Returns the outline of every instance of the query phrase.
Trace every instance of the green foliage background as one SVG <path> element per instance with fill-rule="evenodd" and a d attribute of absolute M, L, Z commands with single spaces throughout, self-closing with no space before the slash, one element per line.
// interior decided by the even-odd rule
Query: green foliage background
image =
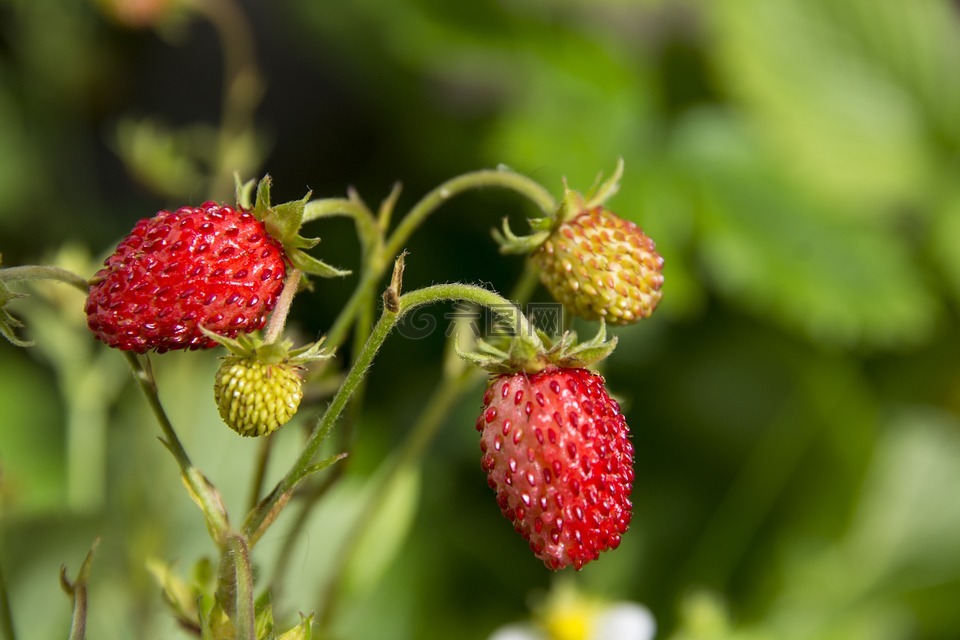
<path fill-rule="evenodd" d="M 627 175 L 611 206 L 651 234 L 666 260 L 664 302 L 651 321 L 617 331 L 622 343 L 604 373 L 624 403 L 637 452 L 634 525 L 620 548 L 575 576 L 583 588 L 600 596 L 645 602 L 658 618 L 661 639 L 944 639 L 960 637 L 960 323 L 960 7 L 946 0 L 589 0 L 248 2 L 265 89 L 240 169 L 273 175 L 278 199 L 342 195 L 351 184 L 372 204 L 385 197 L 395 179 L 405 183 L 399 211 L 441 181 L 463 171 L 505 163 L 560 193 L 562 177 L 582 190 L 623 156 Z M 26 351 L 0 344 L 0 557 L 23 638 L 64 637 L 70 604 L 57 587 L 58 566 L 78 567 L 93 537 L 103 537 L 91 581 L 91 638 L 180 638 L 144 562 L 149 556 L 174 561 L 180 574 L 213 549 L 119 357 L 95 346 L 83 328 L 82 299 L 53 286 L 13 305 L 38 345 Z M 127 30 L 77 0 L 0 0 L 0 245 L 5 266 L 57 259 L 90 276 L 102 254 L 140 217 L 208 197 L 177 145 L 202 143 L 220 114 L 220 58 L 209 25 L 185 18 L 157 30 Z M 479 388 L 454 409 L 419 471 L 402 481 L 363 563 L 355 567 L 340 626 L 344 638 L 485 638 L 496 626 L 527 616 L 529 603 L 553 580 L 501 517 L 479 467 L 474 418 Z M 440 374 L 440 334 L 422 341 L 393 336 L 373 369 L 368 404 L 347 479 L 316 515 L 295 554 L 277 612 L 290 619 L 311 608 L 363 485 L 402 436 Z M 487 283 L 506 293 L 523 266 L 519 258 L 499 257 L 487 231 L 509 214 L 518 230 L 524 206 L 504 194 L 480 192 L 449 203 L 410 243 L 407 287 L 453 280 Z M 237 511 L 244 503 L 255 448 L 222 427 L 211 394 L 215 354 L 171 354 L 155 359 L 162 394 L 190 451 Z M 305 336 L 323 332 L 350 291 L 351 282 L 322 284 L 293 311 Z M 321 255 L 332 264 L 357 267 L 350 224 L 320 224 Z M 256 557 L 266 575 L 284 534 L 281 522 Z M 293 456 L 299 433 L 291 426 L 278 441 L 280 460 Z M 135 154 L 129 132 L 154 141 Z"/>

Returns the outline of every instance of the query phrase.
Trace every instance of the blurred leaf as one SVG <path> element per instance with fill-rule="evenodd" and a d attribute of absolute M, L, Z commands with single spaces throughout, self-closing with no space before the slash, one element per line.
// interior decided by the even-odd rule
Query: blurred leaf
<path fill-rule="evenodd" d="M 151 120 L 135 120 L 127 118 L 117 124 L 116 139 L 117 151 L 130 173 L 146 186 L 167 197 L 181 197 L 192 192 L 202 178 L 202 167 L 204 162 L 209 162 L 217 143 L 215 130 L 209 127 L 198 126 L 188 130 L 173 131 Z"/>
<path fill-rule="evenodd" d="M 345 572 L 345 582 L 351 592 L 362 592 L 375 584 L 399 551 L 410 530 L 419 502 L 421 472 L 416 466 L 408 465 L 394 477 L 392 483 L 384 490 L 388 493 L 382 497 L 377 512 L 367 524 L 355 545 Z M 375 476 L 370 486 L 379 487 Z"/>
<path fill-rule="evenodd" d="M 147 560 L 147 568 L 162 589 L 164 600 L 168 605 L 177 619 L 183 624 L 199 627 L 200 623 L 197 604 L 201 594 L 196 585 L 191 585 L 173 573 L 169 564 L 156 558 Z"/>
<path fill-rule="evenodd" d="M 931 332 L 940 309 L 902 235 L 879 220 L 869 223 L 852 220 L 789 189 L 771 167 L 750 127 L 726 112 L 704 111 L 689 115 L 678 132 L 676 152 L 680 161 L 699 180 L 700 248 L 705 277 L 721 291 L 757 311 L 800 331 L 815 341 L 845 346 L 891 347 L 922 342 Z"/>
<path fill-rule="evenodd" d="M 746 106 L 778 166 L 807 191 L 846 206 L 846 212 L 892 213 L 892 204 L 922 200 L 937 169 L 936 149 L 930 145 L 930 122 L 912 88 L 936 82 L 938 96 L 948 96 L 945 107 L 960 97 L 960 77 L 955 72 L 958 31 L 948 13 L 947 3 L 940 0 L 905 2 L 898 0 L 730 0 L 714 3 L 719 73 L 730 92 Z M 942 126 L 954 128 L 958 120 L 954 108 Z"/>
<path fill-rule="evenodd" d="M 960 426 L 956 417 L 924 409 L 909 409 L 892 419 L 883 432 L 850 528 L 840 541 L 822 546 L 796 546 L 782 577 L 783 587 L 766 615 L 756 623 L 735 626 L 716 599 L 704 595 L 687 601 L 680 632 L 672 640 L 765 638 L 781 640 L 906 640 L 919 634 L 904 598 L 913 592 L 939 585 L 951 585 L 956 596 L 960 580 L 960 504 L 953 498 L 960 493 Z M 934 630 L 932 637 L 953 637 L 949 629 Z M 946 625 L 960 625 L 960 617 L 955 612 Z"/>

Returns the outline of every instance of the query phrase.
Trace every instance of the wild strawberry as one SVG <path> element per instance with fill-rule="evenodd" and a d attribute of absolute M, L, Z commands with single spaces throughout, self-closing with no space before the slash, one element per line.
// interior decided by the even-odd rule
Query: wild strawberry
<path fill-rule="evenodd" d="M 263 224 L 250 213 L 210 202 L 198 207 L 183 207 L 173 212 L 162 211 L 153 218 L 141 220 L 105 262 L 105 267 L 94 276 L 86 306 L 88 325 L 98 338 L 110 346 L 140 353 L 152 350 L 212 348 L 216 343 L 201 333 L 199 326 L 230 337 L 262 328 L 280 293 L 286 273 L 283 247 L 267 234 Z"/>
<path fill-rule="evenodd" d="M 301 251 L 317 243 L 297 236 L 307 198 L 273 207 L 269 202 L 269 178 L 263 179 L 258 187 L 256 208 L 250 210 L 207 202 L 199 207 L 183 207 L 173 212 L 161 211 L 155 217 L 139 221 L 92 280 L 85 308 L 88 326 L 98 339 L 118 349 L 137 352 L 208 348 L 217 345 L 202 329 L 230 337 L 263 328 L 268 313 L 274 308 L 290 264 L 308 274 L 326 276 L 345 275 Z"/>
<path fill-rule="evenodd" d="M 487 472 L 489 486 L 495 490 L 501 511 L 550 570 L 572 565 L 577 569 L 598 557 L 601 551 L 617 548 L 630 523 L 632 506 L 629 499 L 634 478 L 633 451 L 626 422 L 617 402 L 608 395 L 602 377 L 583 368 L 549 367 L 535 374 L 511 373 L 494 376 L 487 388 L 476 427 L 481 433 L 482 468 Z"/>
<path fill-rule="evenodd" d="M 554 298 L 575 315 L 590 320 L 603 320 L 608 323 L 621 325 L 634 323 L 651 315 L 661 299 L 663 259 L 656 251 L 654 243 L 637 225 L 618 216 L 603 206 L 604 202 L 617 191 L 623 168 L 620 162 L 614 175 L 586 198 L 577 192 L 566 188 L 563 200 L 555 216 L 531 220 L 533 233 L 527 236 L 515 236 L 505 220 L 502 232 L 494 232 L 503 253 L 529 253 L 532 261 L 539 269 L 541 281 Z"/>
<path fill-rule="evenodd" d="M 287 340 L 266 344 L 256 337 L 242 335 L 236 340 L 204 331 L 205 335 L 229 350 L 215 376 L 214 395 L 220 416 L 228 426 L 242 436 L 262 436 L 270 434 L 288 422 L 296 413 L 303 395 L 303 365 L 309 362 L 330 357 L 330 353 L 321 351 L 322 340 L 297 350 L 291 350 L 292 342 Z"/>
<path fill-rule="evenodd" d="M 663 259 L 655 250 L 654 242 L 634 223 L 623 219 L 600 205 L 583 211 L 559 225 L 530 257 L 540 270 L 540 279 L 552 296 L 577 316 L 592 320 L 602 319 L 611 324 L 629 324 L 651 316 L 661 297 Z"/>
<path fill-rule="evenodd" d="M 286 362 L 272 363 L 259 362 L 256 358 L 228 356 L 224 360 L 217 372 L 215 380 L 215 397 L 220 415 L 227 425 L 242 436 L 261 436 L 271 433 L 290 420 L 296 412 L 303 394 L 302 387 L 301 367 Z"/>

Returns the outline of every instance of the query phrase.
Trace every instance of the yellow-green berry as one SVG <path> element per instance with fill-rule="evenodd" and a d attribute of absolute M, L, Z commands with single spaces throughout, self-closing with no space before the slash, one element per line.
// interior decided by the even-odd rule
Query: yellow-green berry
<path fill-rule="evenodd" d="M 302 397 L 302 386 L 301 367 L 286 361 L 267 363 L 252 357 L 229 356 L 224 359 L 216 375 L 214 391 L 219 413 L 227 425 L 242 436 L 261 436 L 270 434 L 286 423 L 295 415 Z"/>
<path fill-rule="evenodd" d="M 558 225 L 530 257 L 539 268 L 541 281 L 555 299 L 577 316 L 590 320 L 604 320 L 608 323 L 622 325 L 634 323 L 652 314 L 661 297 L 663 259 L 655 250 L 654 242 L 634 223 L 623 219 L 600 205 L 585 210 Z"/>

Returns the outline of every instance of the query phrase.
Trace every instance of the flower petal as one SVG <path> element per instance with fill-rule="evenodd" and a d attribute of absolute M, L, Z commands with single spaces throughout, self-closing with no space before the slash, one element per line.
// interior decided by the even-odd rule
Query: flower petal
<path fill-rule="evenodd" d="M 614 604 L 608 608 L 597 618 L 594 632 L 591 637 L 595 640 L 652 640 L 656 630 L 656 624 L 651 612 L 645 607 L 634 603 L 623 602 Z"/>

